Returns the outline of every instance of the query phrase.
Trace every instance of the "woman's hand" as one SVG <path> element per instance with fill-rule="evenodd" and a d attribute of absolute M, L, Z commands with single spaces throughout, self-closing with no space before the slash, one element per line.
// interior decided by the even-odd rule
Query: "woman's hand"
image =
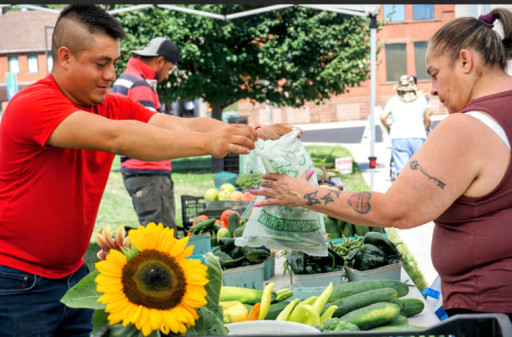
<path fill-rule="evenodd" d="M 257 128 L 256 132 L 257 132 L 260 139 L 267 140 L 275 140 L 286 134 L 290 132 L 294 129 L 297 129 L 299 132 L 297 137 L 300 138 L 302 134 L 302 130 L 297 127 L 292 127 L 281 124 L 273 124 L 271 125 Z"/>
<path fill-rule="evenodd" d="M 304 206 L 306 202 L 304 195 L 315 189 L 308 181 L 314 173 L 314 169 L 297 178 L 277 173 L 267 173 L 263 175 L 263 180 L 260 185 L 264 189 L 252 190 L 251 193 L 255 195 L 261 195 L 269 198 L 254 205 L 256 207 L 262 206 L 277 205 L 292 207 L 299 206 Z"/>

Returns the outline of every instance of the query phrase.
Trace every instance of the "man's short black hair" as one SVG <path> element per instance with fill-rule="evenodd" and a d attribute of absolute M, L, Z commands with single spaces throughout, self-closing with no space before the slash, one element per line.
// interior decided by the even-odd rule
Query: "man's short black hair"
<path fill-rule="evenodd" d="M 125 33 L 120 23 L 104 10 L 94 5 L 71 5 L 62 10 L 58 18 L 56 26 L 62 18 L 66 18 L 74 20 L 85 26 L 91 34 L 98 33 L 102 33 L 116 39 L 121 39 L 125 38 Z"/>

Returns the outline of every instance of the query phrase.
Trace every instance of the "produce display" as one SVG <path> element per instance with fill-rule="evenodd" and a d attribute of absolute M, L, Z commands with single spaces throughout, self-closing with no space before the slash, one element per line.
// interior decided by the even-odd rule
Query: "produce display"
<path fill-rule="evenodd" d="M 335 332 L 350 331 L 418 329 L 423 327 L 409 325 L 408 317 L 419 314 L 423 309 L 423 300 L 414 298 L 401 298 L 409 294 L 409 285 L 402 282 L 389 280 L 373 280 L 344 283 L 337 285 L 330 284 L 317 294 L 306 298 L 296 298 L 289 300 L 293 295 L 292 290 L 285 288 L 273 291 L 274 283 L 269 283 L 263 290 L 249 289 L 237 287 L 221 287 L 219 302 L 224 309 L 224 323 L 240 322 L 247 320 L 264 320 L 291 321 L 309 325 L 317 328 L 322 332 Z"/>

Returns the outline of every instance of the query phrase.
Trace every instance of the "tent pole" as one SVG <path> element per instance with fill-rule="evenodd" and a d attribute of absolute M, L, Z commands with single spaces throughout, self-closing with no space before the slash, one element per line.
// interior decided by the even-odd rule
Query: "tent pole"
<path fill-rule="evenodd" d="M 375 69 L 376 65 L 376 37 L 377 21 L 376 14 L 370 13 L 369 15 L 370 19 L 371 41 L 371 70 L 370 79 L 371 83 L 370 106 L 370 126 L 371 130 L 370 153 L 369 161 L 370 173 L 370 190 L 373 191 L 374 189 L 374 173 L 376 165 L 375 148 L 375 116 L 376 94 L 376 73 Z"/>

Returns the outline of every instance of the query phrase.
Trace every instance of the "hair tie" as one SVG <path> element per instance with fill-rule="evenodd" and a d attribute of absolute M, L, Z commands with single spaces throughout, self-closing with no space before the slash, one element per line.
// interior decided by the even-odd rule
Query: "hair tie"
<path fill-rule="evenodd" d="M 479 16 L 479 20 L 485 25 L 490 28 L 493 28 L 494 26 L 493 24 L 496 19 L 492 14 L 487 14 L 485 15 L 481 15 Z"/>

